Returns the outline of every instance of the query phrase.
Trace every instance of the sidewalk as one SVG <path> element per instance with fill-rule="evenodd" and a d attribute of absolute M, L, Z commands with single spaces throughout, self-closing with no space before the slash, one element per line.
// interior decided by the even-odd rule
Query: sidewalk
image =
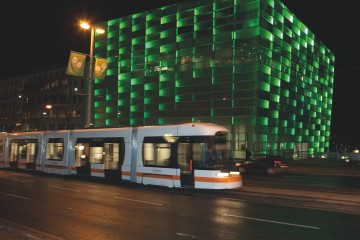
<path fill-rule="evenodd" d="M 310 174 L 323 175 L 328 175 L 349 176 L 356 176 L 360 177 L 360 164 L 351 163 L 347 163 L 340 160 L 334 159 L 304 159 L 302 160 L 293 160 L 286 162 L 289 166 L 289 172 L 292 173 Z"/>
<path fill-rule="evenodd" d="M 354 187 L 350 189 L 338 188 L 331 188 L 315 187 L 311 188 L 295 187 L 293 190 L 288 187 L 274 187 L 267 185 L 248 185 L 244 184 L 240 191 L 245 192 L 251 196 L 257 201 L 274 201 L 280 203 L 291 205 L 295 205 L 300 204 L 312 208 L 322 209 L 335 211 L 337 210 L 354 214 L 360 214 L 360 164 L 350 164 L 342 162 L 336 159 L 306 159 L 302 160 L 296 160 L 288 161 L 289 169 L 289 174 L 302 174 L 330 176 L 339 176 L 350 177 L 358 187 Z"/>

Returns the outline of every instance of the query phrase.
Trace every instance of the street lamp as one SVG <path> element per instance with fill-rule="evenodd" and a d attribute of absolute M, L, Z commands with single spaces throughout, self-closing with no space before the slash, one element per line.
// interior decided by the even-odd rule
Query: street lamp
<path fill-rule="evenodd" d="M 87 109 L 86 126 L 87 128 L 91 127 L 91 123 L 92 105 L 92 94 L 93 74 L 93 58 L 94 42 L 94 38 L 95 32 L 102 34 L 106 31 L 104 30 L 99 28 L 95 28 L 91 26 L 87 23 L 85 22 L 81 22 L 79 26 L 85 29 L 91 29 L 90 51 L 90 53 L 89 57 L 90 59 L 89 65 L 88 86 L 88 94 Z"/>
<path fill-rule="evenodd" d="M 70 110 L 71 105 L 69 104 L 48 104 L 44 107 L 49 111 L 53 110 L 54 106 L 55 108 L 59 107 L 65 109 L 65 114 L 66 122 L 65 129 L 71 129 L 71 108 Z M 47 114 L 44 110 L 43 115 L 47 115 Z M 61 115 L 63 114 L 63 111 L 60 111 Z M 55 113 L 58 112 L 57 110 Z M 51 117 L 50 114 L 49 117 Z"/>

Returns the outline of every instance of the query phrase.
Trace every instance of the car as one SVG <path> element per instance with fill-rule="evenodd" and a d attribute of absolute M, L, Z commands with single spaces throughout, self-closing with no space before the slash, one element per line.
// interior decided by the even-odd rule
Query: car
<path fill-rule="evenodd" d="M 242 161 L 237 163 L 236 164 L 241 174 L 248 173 L 263 173 L 271 175 L 278 174 L 287 173 L 289 168 L 288 164 L 285 163 L 283 159 L 279 156 L 267 154 L 255 154 L 251 159 Z"/>
<path fill-rule="evenodd" d="M 344 154 L 339 155 L 339 159 L 344 162 L 347 163 L 360 164 L 360 151 L 356 149 L 351 152 L 347 153 L 342 153 Z"/>
<path fill-rule="evenodd" d="M 350 163 L 351 161 L 351 155 L 349 154 L 341 154 L 343 155 L 339 155 L 339 159 L 344 162 L 346 163 Z"/>

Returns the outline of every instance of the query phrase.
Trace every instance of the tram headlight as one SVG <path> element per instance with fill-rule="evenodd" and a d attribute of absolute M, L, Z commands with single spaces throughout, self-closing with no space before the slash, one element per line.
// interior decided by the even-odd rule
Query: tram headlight
<path fill-rule="evenodd" d="M 221 173 L 221 172 L 216 175 L 219 177 L 229 177 L 229 173 Z"/>

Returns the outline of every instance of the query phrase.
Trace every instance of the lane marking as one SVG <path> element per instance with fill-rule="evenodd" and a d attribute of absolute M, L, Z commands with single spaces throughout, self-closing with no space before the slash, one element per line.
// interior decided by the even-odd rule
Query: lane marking
<path fill-rule="evenodd" d="M 142 203 L 149 204 L 153 205 L 162 206 L 163 204 L 151 202 L 144 201 L 133 199 L 118 197 L 113 197 L 114 199 L 118 199 L 130 201 Z"/>
<path fill-rule="evenodd" d="M 196 237 L 196 236 L 188 234 L 182 233 L 176 233 L 176 235 L 183 237 L 197 238 Z"/>
<path fill-rule="evenodd" d="M 22 180 L 12 179 L 7 179 L 10 181 L 15 182 L 19 182 L 24 183 L 26 182 Z"/>
<path fill-rule="evenodd" d="M 79 190 L 72 189 L 60 187 L 49 185 L 48 186 L 48 187 L 62 190 L 70 191 L 77 192 L 82 192 Z"/>
<path fill-rule="evenodd" d="M 30 227 L 14 222 L 3 219 L 1 219 L 1 222 L 11 226 L 11 227 L 15 227 L 19 229 L 16 230 L 23 232 L 24 233 L 19 233 L 22 235 L 21 239 L 31 239 L 29 238 L 36 239 L 40 239 L 59 240 L 65 240 L 65 239 L 59 236 L 56 236 L 46 232 L 40 230 L 35 228 Z M 31 233 L 32 234 L 26 233 L 24 232 L 27 231 Z"/>
<path fill-rule="evenodd" d="M 270 220 L 255 218 L 248 217 L 236 215 L 226 214 L 224 214 L 224 216 L 226 216 L 240 218 L 251 220 L 266 222 L 278 224 L 285 225 L 293 226 L 297 227 L 308 228 L 318 230 L 321 228 L 317 227 L 304 225 L 295 224 L 284 222 L 282 222 Z"/>
<path fill-rule="evenodd" d="M 30 198 L 20 196 L 12 194 L 1 192 L 0 193 L 1 194 L 13 197 L 22 199 L 29 200 Z"/>
<path fill-rule="evenodd" d="M 39 238 L 30 234 L 26 233 L 23 233 L 25 234 L 21 234 L 27 239 L 34 239 L 41 240 L 41 238 Z"/>

